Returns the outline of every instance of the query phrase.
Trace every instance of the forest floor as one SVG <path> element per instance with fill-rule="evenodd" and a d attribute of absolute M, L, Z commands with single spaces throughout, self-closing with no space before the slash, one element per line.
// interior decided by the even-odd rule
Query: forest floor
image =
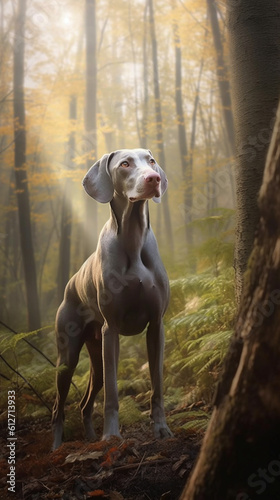
<path fill-rule="evenodd" d="M 75 441 L 66 441 L 58 450 L 51 452 L 52 437 L 49 419 L 25 419 L 18 423 L 16 446 L 16 493 L 9 492 L 7 482 L 9 450 L 7 446 L 7 426 L 1 421 L 0 434 L 0 489 L 4 494 L 3 498 L 18 500 L 43 500 L 47 499 L 80 500 L 95 498 L 114 500 L 175 500 L 179 498 L 199 451 L 203 433 L 190 433 L 180 427 L 180 415 L 176 415 L 176 427 L 173 438 L 158 440 L 152 439 L 152 430 L 147 420 L 122 429 L 122 440 L 115 438 L 110 441 L 100 441 L 86 444 L 79 429 L 74 437 Z"/>

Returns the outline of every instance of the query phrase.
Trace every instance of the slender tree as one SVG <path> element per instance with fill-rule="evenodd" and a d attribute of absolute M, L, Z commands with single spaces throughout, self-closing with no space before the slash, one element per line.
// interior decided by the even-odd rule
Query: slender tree
<path fill-rule="evenodd" d="M 189 245 L 193 245 L 193 238 L 192 227 L 189 225 L 192 220 L 193 190 L 193 183 L 192 166 L 188 155 L 187 136 L 184 113 L 184 109 L 182 93 L 182 57 L 181 42 L 178 23 L 173 19 L 173 32 L 175 52 L 175 96 L 176 112 L 178 135 L 178 140 L 184 184 L 184 210 L 186 234 L 186 240 Z M 175 9 L 175 2 L 172 0 L 172 8 Z"/>
<path fill-rule="evenodd" d="M 201 121 L 204 137 L 204 141 L 206 146 L 205 153 L 206 170 L 207 182 L 207 211 L 208 213 L 212 210 L 217 207 L 217 186 L 215 182 L 215 166 L 217 163 L 220 150 L 220 144 L 212 140 L 213 126 L 212 112 L 213 104 L 213 92 L 211 92 L 210 104 L 210 108 L 208 113 L 208 117 L 205 117 L 203 107 L 199 101 L 200 123 Z M 209 228 L 210 232 L 209 234 L 213 235 L 213 228 Z"/>
<path fill-rule="evenodd" d="M 210 421 L 197 464 L 182 496 L 182 500 L 247 500 L 259 498 L 263 500 L 278 500 L 280 492 L 279 476 L 280 472 L 280 435 L 279 431 L 280 409 L 279 399 L 280 385 L 280 331 L 279 327 L 280 315 L 280 294 L 279 290 L 280 272 L 280 249 L 279 245 L 280 231 L 280 200 L 279 196 L 280 184 L 280 106 L 267 158 L 264 178 L 259 197 L 260 221 L 251 259 L 251 266 L 247 276 L 234 338 L 226 360 L 223 377 L 217 394 L 215 408 Z"/>
<path fill-rule="evenodd" d="M 40 328 L 40 316 L 39 299 L 37 287 L 36 267 L 35 260 L 32 236 L 29 194 L 26 155 L 25 103 L 24 98 L 24 69 L 25 35 L 26 0 L 19 0 L 15 24 L 14 55 L 14 69 L 13 76 L 14 98 L 14 131 L 15 181 L 18 209 L 20 240 L 24 271 L 28 314 L 28 329 L 33 330 Z"/>
<path fill-rule="evenodd" d="M 161 105 L 161 101 L 159 81 L 158 58 L 157 43 L 155 27 L 154 13 L 153 0 L 149 0 L 149 12 L 150 32 L 152 49 L 153 69 L 154 98 L 155 104 L 156 137 L 157 141 L 159 162 L 164 171 L 166 170 L 165 153 L 163 137 L 163 129 Z M 168 191 L 163 198 L 163 205 L 167 239 L 167 244 L 169 248 L 169 252 L 172 257 L 173 251 L 174 246 L 173 241 L 173 237 L 168 198 Z"/>
<path fill-rule="evenodd" d="M 235 136 L 230 89 L 229 74 L 227 65 L 225 60 L 223 42 L 219 24 L 216 4 L 216 0 L 207 0 L 208 13 L 210 21 L 213 37 L 216 54 L 216 59 L 217 75 L 221 101 L 222 105 L 222 110 L 230 154 L 234 154 L 235 150 Z"/>
<path fill-rule="evenodd" d="M 140 143 L 142 148 L 146 149 L 148 141 L 148 108 L 149 100 L 148 79 L 148 70 L 147 72 L 148 64 L 148 54 L 147 45 L 148 45 L 147 34 L 148 31 L 147 26 L 148 0 L 146 0 L 144 8 L 143 23 L 143 105 L 142 118 L 141 137 L 141 141 Z"/>
<path fill-rule="evenodd" d="M 240 2 L 229 2 L 229 15 L 228 19 L 231 66 L 237 153 L 236 178 L 237 213 L 235 256 L 236 297 L 240 300 L 243 284 L 243 277 L 252 247 L 259 216 L 257 197 L 261 185 L 268 146 L 280 91 L 280 46 L 279 42 L 280 22 L 280 3 L 276 0 L 257 0 L 253 3 L 249 0 L 244 0 Z"/>
<path fill-rule="evenodd" d="M 136 50 L 135 42 L 134 37 L 134 23 L 132 17 L 132 11 L 131 0 L 129 3 L 129 18 L 128 22 L 130 38 L 131 47 L 131 51 L 133 64 L 134 90 L 134 102 L 135 118 L 136 128 L 139 144 L 141 144 L 141 126 L 139 118 L 139 111 L 138 107 L 139 97 L 139 91 L 138 87 L 139 87 L 137 71 L 138 58 Z"/>
<path fill-rule="evenodd" d="M 95 0 L 86 0 L 85 7 L 85 25 L 86 47 L 86 86 L 85 111 L 86 149 L 88 153 L 88 157 L 86 163 L 86 171 L 97 159 L 97 47 L 96 24 L 96 4 Z M 85 258 L 87 258 L 94 249 L 97 242 L 97 208 L 96 203 L 92 201 L 89 197 L 86 197 L 86 207 L 87 229 L 88 232 L 85 236 L 86 243 L 85 248 Z"/>
<path fill-rule="evenodd" d="M 72 224 L 72 211 L 71 194 L 72 182 L 70 176 L 65 182 L 62 201 L 61 216 L 61 226 L 60 239 L 59 256 L 58 279 L 58 302 L 61 303 L 64 293 L 64 289 L 69 279 L 70 267 L 71 238 Z M 75 133 L 73 130 L 69 136 L 67 148 L 66 163 L 69 169 L 73 169 L 73 158 L 75 154 Z M 72 96 L 70 100 L 69 113 L 70 122 L 74 123 L 77 117 L 77 100 L 76 96 Z"/>
<path fill-rule="evenodd" d="M 190 143 L 188 159 L 188 166 L 186 178 L 185 204 L 186 222 L 188 224 L 192 223 L 193 217 L 192 211 L 193 207 L 193 172 L 194 154 L 196 142 L 197 118 L 199 106 L 200 90 L 201 79 L 203 70 L 204 62 L 204 57 L 202 57 L 200 65 L 195 95 L 192 116 L 191 125 L 192 123 L 190 138 Z M 191 235 L 189 241 L 192 245 L 193 241 L 192 227 L 188 225 L 187 229 L 191 230 Z M 193 261 L 192 266 L 192 271 L 195 272 L 195 266 Z"/>

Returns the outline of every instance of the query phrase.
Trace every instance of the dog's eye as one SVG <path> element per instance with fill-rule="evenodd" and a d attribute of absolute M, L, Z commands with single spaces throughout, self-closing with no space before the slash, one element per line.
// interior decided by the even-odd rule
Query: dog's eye
<path fill-rule="evenodd" d="M 153 165 L 156 163 L 154 159 L 152 158 L 148 161 Z"/>
<path fill-rule="evenodd" d="M 127 161 L 123 161 L 121 164 L 121 166 L 126 168 L 129 167 L 129 163 Z"/>

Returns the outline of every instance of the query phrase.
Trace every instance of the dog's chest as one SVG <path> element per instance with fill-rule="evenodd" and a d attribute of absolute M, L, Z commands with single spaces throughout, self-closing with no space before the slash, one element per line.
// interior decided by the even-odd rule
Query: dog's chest
<path fill-rule="evenodd" d="M 146 267 L 140 258 L 138 260 L 134 259 L 133 263 L 128 266 L 124 266 L 116 270 L 112 270 L 107 277 L 107 286 L 112 293 L 126 294 L 129 293 L 132 300 L 139 299 L 144 299 L 152 295 L 156 296 L 157 294 L 161 296 L 165 293 L 165 289 L 168 285 L 165 273 L 161 273 L 157 270 Z"/>
<path fill-rule="evenodd" d="M 161 317 L 165 311 L 168 300 L 168 279 L 164 272 L 160 273 L 153 269 L 147 268 L 140 259 L 135 261 L 127 268 L 123 268 L 118 270 L 113 270 L 107 274 L 104 284 L 111 296 L 110 307 L 106 308 L 106 313 L 107 317 L 117 323 L 121 333 L 126 334 L 140 333 L 145 327 L 147 323 L 155 317 Z"/>

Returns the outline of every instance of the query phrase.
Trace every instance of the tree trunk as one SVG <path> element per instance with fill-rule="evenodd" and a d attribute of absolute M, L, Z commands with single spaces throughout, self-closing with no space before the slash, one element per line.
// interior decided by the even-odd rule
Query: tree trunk
<path fill-rule="evenodd" d="M 184 209 L 185 215 L 186 232 L 188 235 L 188 242 L 191 247 L 193 244 L 193 229 L 191 223 L 193 220 L 193 162 L 196 139 L 196 134 L 197 116 L 199 101 L 200 87 L 201 79 L 204 63 L 204 59 L 202 58 L 199 71 L 198 80 L 196 88 L 195 97 L 192 116 L 192 124 L 190 142 L 190 149 L 188 157 L 186 174 L 185 175 Z M 190 252 L 189 261 L 189 268 L 192 273 L 196 273 L 196 263 L 195 252 Z"/>
<path fill-rule="evenodd" d="M 86 0 L 85 11 L 86 56 L 86 88 L 85 111 L 85 122 L 86 140 L 88 155 L 86 163 L 86 170 L 88 170 L 97 159 L 97 122 L 96 118 L 97 114 L 97 63 L 96 59 L 97 55 L 96 18 L 96 4 L 95 0 Z M 86 245 L 85 246 L 85 259 L 89 256 L 95 248 L 97 243 L 97 204 L 87 196 L 86 199 L 86 215 L 87 225 L 86 223 L 87 233 L 85 236 Z"/>
<path fill-rule="evenodd" d="M 40 328 L 40 313 L 38 292 L 37 287 L 36 268 L 32 236 L 29 195 L 28 182 L 26 159 L 26 141 L 25 118 L 24 87 L 24 60 L 26 0 L 19 0 L 18 5 L 18 10 L 15 23 L 14 58 L 14 72 L 13 76 L 14 94 L 14 123 L 15 181 L 18 210 L 20 238 L 24 272 L 27 302 L 28 318 L 28 326 L 29 330 L 34 330 Z"/>
<path fill-rule="evenodd" d="M 207 206 L 206 214 L 210 214 L 210 211 L 217 207 L 217 188 L 215 180 L 215 166 L 217 162 L 218 154 L 220 149 L 220 145 L 215 141 L 215 148 L 213 147 L 212 134 L 213 129 L 212 112 L 212 101 L 213 93 L 211 88 L 211 96 L 209 110 L 208 114 L 207 121 L 204 115 L 204 111 L 200 101 L 199 104 L 200 121 L 202 126 L 205 146 L 206 146 L 205 151 L 206 177 Z M 210 227 L 208 232 L 209 238 L 213 235 L 213 229 L 214 228 Z"/>
<path fill-rule="evenodd" d="M 64 289 L 69 279 L 70 269 L 71 238 L 72 224 L 72 211 L 71 194 L 72 182 L 70 178 L 67 178 L 65 182 L 62 202 L 61 217 L 61 224 L 60 241 L 59 256 L 58 279 L 58 302 L 61 303 L 64 295 Z M 68 142 L 67 162 L 66 162 L 69 169 L 73 169 L 73 158 L 75 155 L 75 132 L 71 131 Z M 70 103 L 70 110 L 69 117 L 72 122 L 76 120 L 77 116 L 77 97 L 72 95 Z"/>
<path fill-rule="evenodd" d="M 280 200 L 279 196 L 280 184 L 280 105 L 268 154 L 264 176 L 259 198 L 260 220 L 258 231 L 250 261 L 250 269 L 247 275 L 235 333 L 235 340 L 232 344 L 232 348 L 241 353 L 238 364 L 234 367 L 225 362 L 224 378 L 230 376 L 231 382 L 217 401 L 203 444 L 198 461 L 188 484 L 182 496 L 182 500 L 254 500 L 258 498 L 265 500 L 278 500 L 280 496 L 280 434 L 279 430 L 280 412 L 280 331 L 279 327 L 280 315 L 280 292 L 279 288 L 280 276 Z"/>
<path fill-rule="evenodd" d="M 243 276 L 252 247 L 259 216 L 257 197 L 261 185 L 266 155 L 271 135 L 280 89 L 280 46 L 279 42 L 280 22 L 280 4 L 278 0 L 257 0 L 253 3 L 249 0 L 235 3 L 234 7 L 229 1 L 229 40 L 232 65 L 231 66 L 236 134 L 237 163 L 236 174 L 237 218 L 235 260 L 236 297 L 239 303 L 243 284 Z"/>
<path fill-rule="evenodd" d="M 182 95 L 182 64 L 181 43 L 178 24 L 174 20 L 173 25 L 173 31 L 175 50 L 175 92 L 176 114 L 178 133 L 178 142 L 179 146 L 182 170 L 184 185 L 184 217 L 186 233 L 186 240 L 188 245 L 193 246 L 193 235 L 192 226 L 188 226 L 192 221 L 193 189 L 192 165 L 188 156 L 187 135 L 185 124 L 183 100 Z M 172 9 L 176 8 L 174 2 L 172 2 Z"/>
<path fill-rule="evenodd" d="M 157 133 L 156 134 L 158 149 L 159 163 L 163 170 L 166 170 L 164 145 L 163 138 L 163 130 L 162 121 L 161 102 L 159 80 L 157 45 L 155 30 L 154 12 L 153 5 L 153 0 L 149 0 L 150 28 L 150 32 L 152 48 L 153 68 L 154 97 L 155 101 L 155 116 Z M 170 256 L 172 257 L 174 249 L 172 227 L 168 199 L 168 192 L 166 192 L 162 200 L 164 216 L 166 228 L 166 243 L 168 247 Z"/>
<path fill-rule="evenodd" d="M 133 67 L 134 91 L 134 102 L 135 120 L 136 128 L 138 139 L 139 144 L 141 144 L 141 126 L 139 118 L 138 101 L 139 103 L 138 79 L 137 70 L 138 60 L 137 51 L 135 50 L 134 29 L 134 21 L 132 17 L 132 11 L 131 0 L 129 2 L 128 16 L 129 15 L 128 23 L 130 38 Z M 147 67 L 146 70 L 147 72 Z"/>
<path fill-rule="evenodd" d="M 223 119 L 225 130 L 223 130 L 225 138 L 225 149 L 228 156 L 235 156 L 235 134 L 230 86 L 228 66 L 225 60 L 223 42 L 217 13 L 218 15 L 216 0 L 207 0 L 208 13 L 210 20 L 216 55 L 217 77 L 219 88 Z M 229 164 L 229 173 L 230 185 L 234 206 L 236 205 L 236 189 L 232 166 Z"/>
<path fill-rule="evenodd" d="M 148 66 L 147 43 L 147 20 L 148 0 L 146 0 L 144 9 L 143 24 L 144 28 L 143 29 L 143 105 L 142 120 L 141 135 L 141 139 L 140 144 L 143 149 L 147 149 L 148 131 L 148 106 L 149 102 L 148 79 Z"/>
<path fill-rule="evenodd" d="M 217 75 L 221 101 L 222 105 L 222 111 L 226 130 L 230 153 L 232 156 L 235 152 L 235 135 L 231 100 L 230 87 L 228 69 L 225 61 L 222 38 L 217 14 L 216 1 L 214 0 L 207 0 L 207 4 L 213 37 L 216 54 L 217 66 Z"/>

